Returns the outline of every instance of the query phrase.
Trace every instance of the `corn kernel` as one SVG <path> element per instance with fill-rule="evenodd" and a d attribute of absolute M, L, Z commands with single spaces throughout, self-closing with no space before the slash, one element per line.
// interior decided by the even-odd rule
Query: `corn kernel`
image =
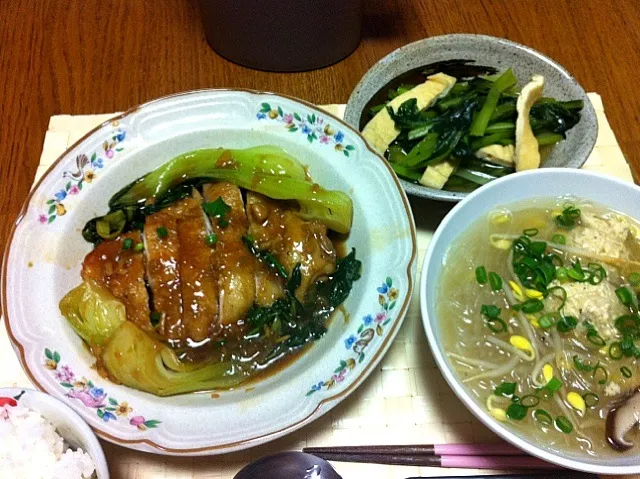
<path fill-rule="evenodd" d="M 522 290 L 518 284 L 514 281 L 510 280 L 509 285 L 516 299 L 521 302 L 525 300 Z"/>
<path fill-rule="evenodd" d="M 542 293 L 536 290 L 526 288 L 525 290 L 525 294 L 528 298 L 535 299 L 541 299 L 544 297 Z"/>
<path fill-rule="evenodd" d="M 548 383 L 554 376 L 553 367 L 549 364 L 545 364 L 543 367 L 542 371 L 545 382 Z"/>
<path fill-rule="evenodd" d="M 516 335 L 510 336 L 510 344 L 516 348 L 523 351 L 527 352 L 532 359 L 535 358 L 535 352 L 529 340 L 522 336 Z"/>
<path fill-rule="evenodd" d="M 506 422 L 507 420 L 506 412 L 504 409 L 498 408 L 494 408 L 490 410 L 489 411 L 489 412 L 493 418 L 497 420 L 502 422 Z"/>
<path fill-rule="evenodd" d="M 583 415 L 585 414 L 586 410 L 586 405 L 584 400 L 578 393 L 574 392 L 569 392 L 567 395 L 567 401 L 572 407 L 578 411 Z"/>

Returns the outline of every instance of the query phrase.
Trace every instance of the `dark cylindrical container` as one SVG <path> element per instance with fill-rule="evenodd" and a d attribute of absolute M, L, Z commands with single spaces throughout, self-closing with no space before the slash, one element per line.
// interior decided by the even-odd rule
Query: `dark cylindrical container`
<path fill-rule="evenodd" d="M 348 56 L 360 43 L 363 0 L 200 0 L 206 37 L 209 44 L 217 53 L 230 60 L 251 68 L 272 71 L 300 71 L 314 69 L 332 64 Z"/>

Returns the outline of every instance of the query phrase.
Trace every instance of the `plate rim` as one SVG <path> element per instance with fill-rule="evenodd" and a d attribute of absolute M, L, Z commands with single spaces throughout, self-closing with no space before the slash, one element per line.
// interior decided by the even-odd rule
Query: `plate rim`
<path fill-rule="evenodd" d="M 371 374 L 391 345 L 405 318 L 410 305 L 416 280 L 418 251 L 416 226 L 411 207 L 406 193 L 397 176 L 387 161 L 372 149 L 359 131 L 345 121 L 309 102 L 286 94 L 243 88 L 205 88 L 178 92 L 157 98 L 135 106 L 102 122 L 65 149 L 32 186 L 12 224 L 2 256 L 2 267 L 0 273 L 0 311 L 4 320 L 8 337 L 25 374 L 38 391 L 49 394 L 48 390 L 36 379 L 27 362 L 25 349 L 15 336 L 11 328 L 7 305 L 7 291 L 8 261 L 17 228 L 24 219 L 34 195 L 44 180 L 63 160 L 72 151 L 101 129 L 114 121 L 119 121 L 142 109 L 160 102 L 194 94 L 203 93 L 238 92 L 257 96 L 261 95 L 283 98 L 300 104 L 330 118 L 353 133 L 361 140 L 365 148 L 384 165 L 391 176 L 398 191 L 408 219 L 410 232 L 411 251 L 406 270 L 408 285 L 404 301 L 398 310 L 398 314 L 389 331 L 368 363 L 344 390 L 321 400 L 305 417 L 293 423 L 253 437 L 228 443 L 188 448 L 174 448 L 161 445 L 148 438 L 126 439 L 115 436 L 87 422 L 96 435 L 110 442 L 127 448 L 168 455 L 197 455 L 218 454 L 236 450 L 240 446 L 250 447 L 269 442 L 294 431 L 319 418 L 334 407 L 360 386 L 365 379 Z M 138 446 L 148 446 L 153 450 L 142 449 Z M 70 404 L 64 403 L 77 412 Z"/>

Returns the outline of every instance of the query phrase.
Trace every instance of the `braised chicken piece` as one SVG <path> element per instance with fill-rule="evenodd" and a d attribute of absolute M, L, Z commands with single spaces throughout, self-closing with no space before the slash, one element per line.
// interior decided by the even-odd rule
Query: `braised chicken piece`
<path fill-rule="evenodd" d="M 242 329 L 242 320 L 255 301 L 256 295 L 256 273 L 258 269 L 258 261 L 244 244 L 242 239 L 247 233 L 248 224 L 241 192 L 238 186 L 225 182 L 204 185 L 203 194 L 205 202 L 213 202 L 220 198 L 226 205 L 230 206 L 230 211 L 222 218 L 211 218 L 212 229 L 217 239 L 213 261 L 213 267 L 218 276 L 218 288 L 219 320 L 222 325 L 233 327 L 237 325 Z"/>
<path fill-rule="evenodd" d="M 277 202 L 257 193 L 247 192 L 247 213 L 249 220 L 249 233 L 257 243 L 258 247 L 274 254 L 289 274 L 297 264 L 301 265 L 302 282 L 296 293 L 297 298 L 302 301 L 309 287 L 318 280 L 329 275 L 335 271 L 336 263 L 336 250 L 327 235 L 327 229 L 325 225 L 317 221 L 304 221 L 297 213 L 293 207 L 288 207 L 284 202 Z"/>
<path fill-rule="evenodd" d="M 119 300 L 124 304 L 128 319 L 147 331 L 152 328 L 150 321 L 149 299 L 145 283 L 145 256 L 132 247 L 126 250 L 123 247 L 124 241 L 128 239 L 135 245 L 142 241 L 140 231 L 135 231 L 118 236 L 117 239 L 100 243 L 85 258 L 82 269 L 82 280 L 92 280 L 108 289 Z"/>

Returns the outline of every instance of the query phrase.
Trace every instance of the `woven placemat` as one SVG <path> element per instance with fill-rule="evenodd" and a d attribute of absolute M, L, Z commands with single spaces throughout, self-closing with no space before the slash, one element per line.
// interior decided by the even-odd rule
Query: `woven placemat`
<path fill-rule="evenodd" d="M 129 450 L 103 442 L 113 478 L 190 478 L 231 479 L 236 472 L 252 459 L 274 452 L 312 446 L 380 444 L 466 442 L 498 442 L 498 437 L 473 417 L 451 391 L 440 374 L 429 351 L 420 318 L 419 296 L 416 290 L 404 325 L 377 369 L 358 390 L 333 410 L 312 424 L 277 441 L 242 452 L 205 458 L 182 458 L 157 456 Z M 62 115 L 52 117 L 45 138 L 41 159 L 36 175 L 36 181 L 66 149 L 91 129 L 112 117 L 115 114 L 74 116 Z M 584 168 L 632 181 L 632 174 L 606 118 L 601 98 L 592 92 L 589 96 L 597 114 L 600 129 L 596 146 Z M 390 479 L 403 479 L 410 476 L 439 476 L 445 473 L 442 469 L 428 468 L 337 463 L 336 468 L 345 478 Z M 5 329 L 0 330 L 0 387 L 31 387 L 10 346 Z M 420 266 L 433 231 L 417 218 L 419 261 Z M 344 105 L 329 105 L 322 107 L 340 118 L 344 112 Z M 454 472 L 462 476 L 483 473 L 473 469 Z"/>

